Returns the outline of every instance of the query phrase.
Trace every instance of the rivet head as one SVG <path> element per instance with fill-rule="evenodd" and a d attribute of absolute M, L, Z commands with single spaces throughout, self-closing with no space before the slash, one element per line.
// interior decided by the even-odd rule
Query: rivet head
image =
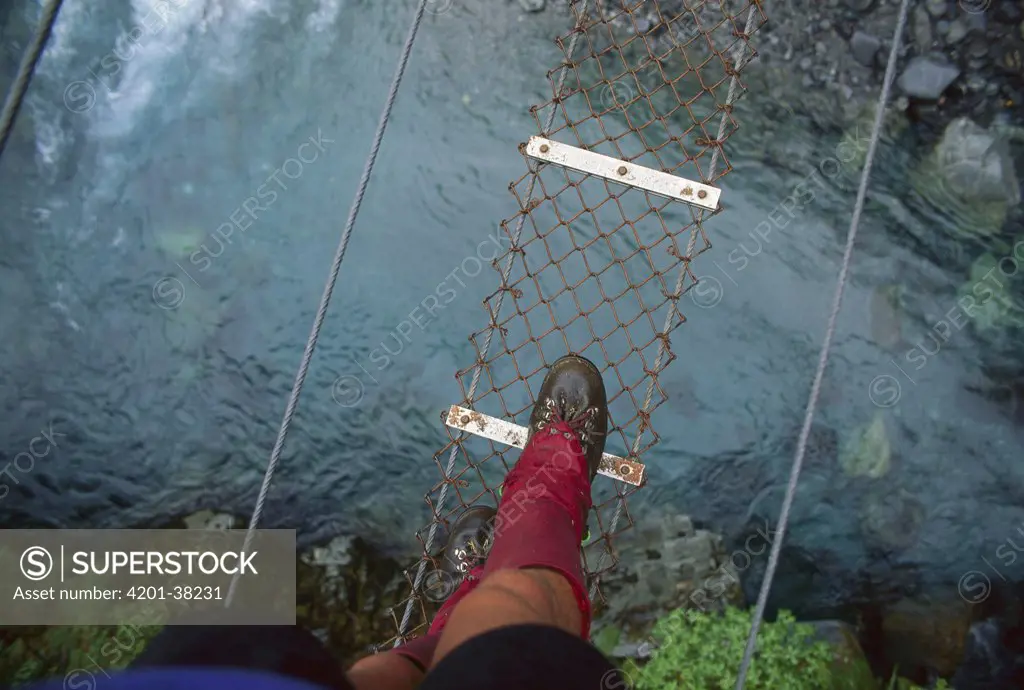
<path fill-rule="evenodd" d="M 464 425 L 468 424 L 470 420 L 469 416 L 465 415 L 461 417 L 460 422 Z"/>
<path fill-rule="evenodd" d="M 617 171 L 619 175 L 626 175 L 628 171 L 626 167 L 627 166 L 620 166 Z"/>
<path fill-rule="evenodd" d="M 627 465 L 623 464 L 619 469 L 621 475 L 626 476 L 628 476 L 631 472 L 631 468 Z"/>
<path fill-rule="evenodd" d="M 549 150 L 549 146 L 546 144 L 542 144 L 539 149 L 541 153 L 547 153 Z"/>
<path fill-rule="evenodd" d="M 698 198 L 702 199 L 706 198 L 707 194 L 708 193 L 704 190 L 700 190 L 699 192 L 698 190 Z"/>

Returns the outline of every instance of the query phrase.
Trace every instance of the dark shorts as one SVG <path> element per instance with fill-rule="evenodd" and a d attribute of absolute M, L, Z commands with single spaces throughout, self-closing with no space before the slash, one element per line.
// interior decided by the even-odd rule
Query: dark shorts
<path fill-rule="evenodd" d="M 625 679 L 606 658 L 591 645 L 574 636 L 553 627 L 532 625 L 518 625 L 494 630 L 469 640 L 446 656 L 422 681 L 421 690 L 578 690 L 624 690 L 627 686 Z M 300 627 L 274 626 L 235 627 L 169 626 L 156 636 L 131 666 L 135 669 L 150 667 L 228 667 L 278 674 L 336 690 L 353 690 L 338 662 L 315 636 Z"/>

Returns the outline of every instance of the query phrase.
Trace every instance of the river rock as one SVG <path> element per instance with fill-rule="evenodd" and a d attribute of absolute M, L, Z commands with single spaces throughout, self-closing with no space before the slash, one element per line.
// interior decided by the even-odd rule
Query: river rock
<path fill-rule="evenodd" d="M 527 12 L 539 12 L 544 10 L 546 5 L 546 0 L 518 0 L 520 7 Z"/>
<path fill-rule="evenodd" d="M 721 535 L 695 527 L 688 516 L 676 514 L 662 516 L 660 524 L 649 519 L 645 522 L 646 527 L 636 526 L 633 531 L 625 533 L 618 544 L 619 564 L 601 578 L 600 587 L 604 604 L 599 613 L 602 626 L 615 626 L 627 632 L 627 638 L 616 643 L 630 645 L 629 636 L 640 638 L 659 613 L 680 608 L 702 608 L 707 611 L 724 609 L 725 605 L 743 602 L 739 581 L 742 572 L 730 564 Z"/>
<path fill-rule="evenodd" d="M 859 63 L 868 67 L 873 66 L 877 54 L 881 46 L 881 42 L 877 37 L 859 30 L 854 33 L 850 40 L 850 49 L 853 56 Z"/>
<path fill-rule="evenodd" d="M 297 564 L 297 621 L 305 628 L 318 631 L 320 636 L 326 639 L 328 648 L 346 665 L 365 655 L 367 651 L 392 639 L 398 631 L 394 620 L 401 620 L 403 611 L 399 604 L 409 593 L 408 583 L 398 562 L 379 553 L 359 537 L 339 536 L 326 544 L 303 553 Z M 409 632 L 422 634 L 423 616 L 419 606 L 414 606 Z"/>
<path fill-rule="evenodd" d="M 955 595 L 955 590 L 953 595 L 939 600 L 921 599 L 904 599 L 882 609 L 882 638 L 880 646 L 885 649 L 889 661 L 898 666 L 902 674 L 909 675 L 916 672 L 931 673 L 947 676 L 952 675 L 963 659 L 972 620 L 972 613 L 969 605 Z"/>
<path fill-rule="evenodd" d="M 1011 325 L 1024 323 L 1024 310 L 1017 302 L 1004 275 L 999 270 L 998 259 L 990 254 L 982 254 L 972 265 L 969 279 L 958 290 L 959 299 L 963 300 L 972 299 L 971 307 L 967 311 L 972 325 L 977 333 L 988 338 L 994 338 Z"/>
<path fill-rule="evenodd" d="M 809 621 L 808 624 L 813 628 L 815 639 L 828 643 L 834 654 L 832 669 L 832 677 L 843 679 L 842 687 L 852 690 L 861 689 L 872 690 L 879 687 L 874 677 L 867 659 L 859 642 L 856 631 L 850 624 L 836 620 Z"/>
<path fill-rule="evenodd" d="M 898 85 L 902 91 L 911 97 L 927 100 L 937 100 L 960 74 L 960 69 L 936 56 L 913 58 L 899 78 Z"/>
<path fill-rule="evenodd" d="M 326 568 L 328 575 L 338 575 L 340 568 L 349 565 L 352 561 L 352 553 L 354 542 L 354 538 L 350 536 L 340 536 L 323 546 L 314 547 L 309 553 L 303 556 L 303 560 L 311 565 Z"/>
<path fill-rule="evenodd" d="M 1014 77 L 1024 77 L 1024 40 L 1012 40 L 1000 42 L 991 46 L 990 54 L 998 68 L 1005 73 Z M 1021 26 L 1021 37 L 1024 39 L 1024 22 Z"/>
<path fill-rule="evenodd" d="M 916 496 L 904 489 L 896 486 L 878 486 L 866 492 L 863 497 L 859 516 L 861 533 L 867 544 L 888 551 L 899 551 L 911 547 L 917 540 L 925 519 L 925 508 L 923 502 Z"/>
<path fill-rule="evenodd" d="M 939 18 L 945 15 L 948 8 L 948 4 L 947 0 L 926 0 L 924 4 L 927 11 L 932 17 Z"/>
<path fill-rule="evenodd" d="M 918 54 L 927 54 L 933 48 L 934 38 L 931 20 L 925 8 L 919 6 L 914 9 L 910 21 L 913 44 Z"/>
<path fill-rule="evenodd" d="M 1024 20 L 1024 4 L 1017 2 L 1005 1 L 996 3 L 994 16 L 996 20 L 1005 24 L 1014 25 Z"/>
<path fill-rule="evenodd" d="M 189 529 L 224 530 L 239 528 L 238 527 L 242 526 L 242 521 L 234 516 L 224 513 L 218 513 L 208 510 L 202 510 L 183 518 L 184 528 Z"/>
<path fill-rule="evenodd" d="M 876 287 L 872 292 L 869 302 L 870 325 L 872 338 L 881 348 L 892 349 L 900 346 L 903 341 L 902 325 L 903 313 L 901 296 L 903 288 L 897 284 Z"/>
<path fill-rule="evenodd" d="M 966 118 L 958 118 L 948 125 L 935 149 L 910 174 L 910 182 L 919 194 L 956 221 L 954 226 L 961 235 L 989 236 L 1000 231 L 1011 208 L 1016 206 L 1021 202 L 1020 187 L 1009 152 L 1007 134 L 1002 130 L 985 129 Z"/>
<path fill-rule="evenodd" d="M 945 39 L 952 44 L 960 43 L 968 34 L 968 26 L 959 18 L 948 23 L 944 35 Z"/>
<path fill-rule="evenodd" d="M 174 260 L 184 260 L 199 249 L 205 243 L 211 247 L 215 246 L 206 232 L 197 224 L 185 224 L 179 227 L 157 229 L 154 235 L 154 242 L 159 250 Z"/>
<path fill-rule="evenodd" d="M 845 473 L 852 477 L 866 477 L 874 479 L 880 478 L 888 474 L 891 466 L 891 446 L 887 435 L 884 417 L 882 411 L 878 410 L 870 424 L 852 433 L 840 451 L 840 463 Z"/>
<path fill-rule="evenodd" d="M 1019 184 L 1009 152 L 1008 142 L 996 133 L 991 132 L 966 118 L 959 118 L 948 125 L 935 151 L 936 158 L 942 166 L 944 176 L 953 188 L 961 190 L 961 196 L 1015 206 L 1021 201 Z"/>
<path fill-rule="evenodd" d="M 865 13 L 873 9 L 876 0 L 844 0 L 847 7 L 857 12 Z"/>

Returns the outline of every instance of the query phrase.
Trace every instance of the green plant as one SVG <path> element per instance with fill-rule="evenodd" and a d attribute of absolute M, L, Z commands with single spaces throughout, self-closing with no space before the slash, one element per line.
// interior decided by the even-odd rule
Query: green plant
<path fill-rule="evenodd" d="M 0 631 L 0 676 L 16 685 L 51 678 L 63 678 L 68 681 L 93 679 L 106 675 L 109 671 L 123 668 L 141 652 L 147 642 L 160 630 L 160 626 L 125 626 L 58 626 Z"/>
<path fill-rule="evenodd" d="M 643 666 L 628 661 L 623 670 L 632 680 L 636 690 L 730 690 L 734 688 L 751 623 L 750 612 L 729 607 L 722 615 L 703 615 L 690 610 L 674 611 L 656 623 L 651 634 L 658 648 Z M 791 613 L 782 611 L 776 621 L 762 624 L 746 683 L 748 689 L 814 690 L 832 688 L 833 650 L 827 643 L 815 640 L 813 627 L 796 622 Z"/>
<path fill-rule="evenodd" d="M 884 690 L 927 690 L 919 686 L 904 678 L 898 677 L 898 667 L 894 669 L 889 681 Z M 939 678 L 936 682 L 933 690 L 955 690 L 945 679 Z"/>

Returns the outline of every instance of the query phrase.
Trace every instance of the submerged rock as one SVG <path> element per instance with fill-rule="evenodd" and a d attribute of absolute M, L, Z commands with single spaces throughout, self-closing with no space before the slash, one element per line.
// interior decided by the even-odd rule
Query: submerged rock
<path fill-rule="evenodd" d="M 970 279 L 960 287 L 958 292 L 961 305 L 977 332 L 984 337 L 998 336 L 1004 329 L 1012 325 L 1024 323 L 1024 310 L 1016 301 L 1010 289 L 1010 284 L 1006 276 L 1000 272 L 997 259 L 989 254 L 984 254 L 973 263 L 970 272 Z"/>
<path fill-rule="evenodd" d="M 865 162 L 876 115 L 876 108 L 874 104 L 864 104 L 853 109 L 850 115 L 852 121 L 836 148 L 836 157 L 843 163 L 843 170 L 851 180 L 856 181 Z M 910 124 L 905 112 L 905 108 L 901 103 L 895 102 L 883 114 L 880 142 L 891 143 L 897 140 Z"/>
<path fill-rule="evenodd" d="M 867 477 L 875 479 L 885 476 L 891 468 L 891 448 L 886 429 L 883 412 L 878 410 L 870 424 L 852 434 L 840 451 L 840 462 L 844 472 L 850 477 Z"/>
<path fill-rule="evenodd" d="M 186 226 L 176 229 L 163 231 L 157 230 L 154 237 L 155 243 L 160 251 L 175 259 L 185 259 L 199 248 L 204 241 L 208 241 L 207 234 L 203 229 L 197 226 Z"/>
<path fill-rule="evenodd" d="M 1009 152 L 1008 142 L 1000 131 L 992 132 L 966 118 L 959 118 L 948 125 L 935 150 L 935 156 L 949 191 L 965 198 L 1016 206 L 1021 201 L 1019 184 Z"/>
<path fill-rule="evenodd" d="M 968 119 L 960 118 L 949 124 L 937 146 L 909 175 L 910 182 L 917 192 L 937 208 L 952 217 L 954 224 L 960 234 L 987 236 L 994 234 L 1002 228 L 1009 210 L 1021 203 L 1019 185 L 1009 153 L 1009 145 L 1003 130 L 986 130 Z"/>
<path fill-rule="evenodd" d="M 867 544 L 889 550 L 902 550 L 910 547 L 916 542 L 925 518 L 925 508 L 923 502 L 907 490 L 897 487 L 880 487 L 866 493 L 863 498 L 860 514 L 860 528 Z"/>
<path fill-rule="evenodd" d="M 544 10 L 546 6 L 546 0 L 518 0 L 520 7 L 527 12 L 539 12 Z"/>
<path fill-rule="evenodd" d="M 872 339 L 880 346 L 887 349 L 895 348 L 902 343 L 902 308 L 901 301 L 902 287 L 898 285 L 877 286 L 873 291 L 870 300 L 870 320 Z"/>

